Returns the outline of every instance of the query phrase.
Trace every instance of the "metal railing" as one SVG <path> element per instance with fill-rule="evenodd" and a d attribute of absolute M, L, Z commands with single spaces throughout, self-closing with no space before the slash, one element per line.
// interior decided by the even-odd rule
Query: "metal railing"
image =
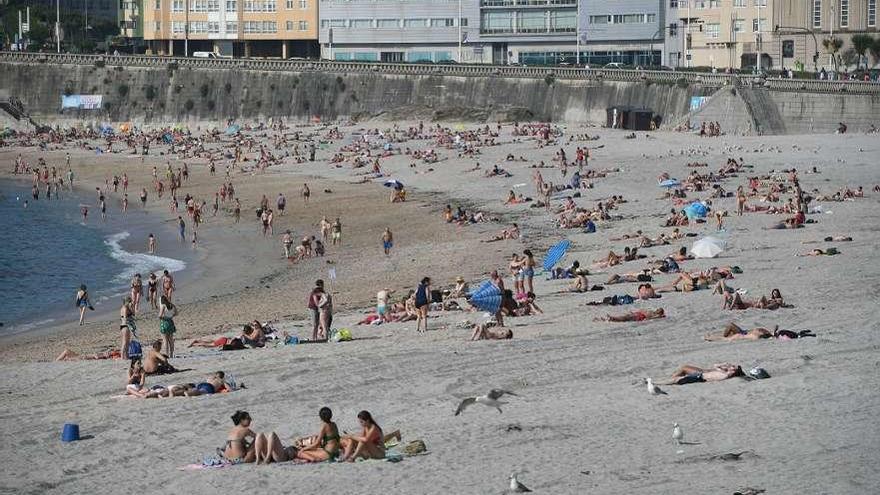
<path fill-rule="evenodd" d="M 181 58 L 139 55 L 107 55 L 61 54 L 26 52 L 0 52 L 0 63 L 45 63 L 75 65 L 94 65 L 102 63 L 108 66 L 147 67 L 172 67 L 197 69 L 348 73 L 372 73 L 397 75 L 428 76 L 444 75 L 462 77 L 551 78 L 562 80 L 641 82 L 677 84 L 681 82 L 715 88 L 733 84 L 748 84 L 753 82 L 753 76 L 694 72 L 608 69 L 591 69 L 572 67 L 544 67 L 441 64 L 290 60 Z M 770 90 L 821 93 L 835 93 L 880 94 L 880 84 L 860 81 L 829 81 L 768 78 L 759 82 Z"/>

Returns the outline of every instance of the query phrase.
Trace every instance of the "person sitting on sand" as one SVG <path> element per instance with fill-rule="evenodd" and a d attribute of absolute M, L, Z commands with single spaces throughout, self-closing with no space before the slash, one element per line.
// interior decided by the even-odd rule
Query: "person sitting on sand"
<path fill-rule="evenodd" d="M 580 293 L 588 291 L 589 287 L 588 280 L 586 276 L 588 274 L 588 270 L 579 268 L 574 271 L 574 280 L 570 286 L 569 289 L 570 292 L 575 292 Z"/>
<path fill-rule="evenodd" d="M 269 434 L 259 433 L 255 437 L 253 446 L 254 450 L 254 460 L 255 464 L 269 464 L 273 462 L 287 462 L 295 459 L 297 454 L 297 449 L 292 446 L 284 447 L 277 433 L 273 432 Z"/>
<path fill-rule="evenodd" d="M 330 408 L 326 407 L 322 407 L 319 411 L 319 417 L 322 422 L 321 428 L 316 437 L 318 441 L 306 447 L 300 448 L 296 454 L 296 458 L 310 462 L 318 462 L 334 460 L 339 456 L 340 450 L 340 435 L 336 423 L 332 421 L 332 412 Z"/>
<path fill-rule="evenodd" d="M 131 363 L 128 372 L 128 376 L 126 388 L 126 394 L 138 397 L 143 397 L 147 394 L 144 388 L 145 384 L 145 378 L 146 374 L 140 360 L 135 358 Z"/>
<path fill-rule="evenodd" d="M 604 258 L 595 261 L 594 264 L 595 266 L 604 268 L 619 265 L 623 260 L 623 258 L 612 251 L 609 251 L 608 255 Z"/>
<path fill-rule="evenodd" d="M 512 339 L 513 335 L 512 330 L 508 328 L 495 325 L 493 321 L 488 323 L 475 325 L 470 339 L 471 341 L 482 340 L 499 340 Z"/>
<path fill-rule="evenodd" d="M 178 371 L 169 361 L 167 355 L 161 353 L 162 345 L 162 340 L 155 340 L 145 356 L 143 368 L 146 373 L 150 375 L 174 373 Z"/>
<path fill-rule="evenodd" d="M 742 298 L 740 292 L 728 293 L 724 293 L 724 300 L 723 309 L 738 310 L 743 310 L 751 308 L 773 310 L 781 308 L 790 308 L 794 306 L 785 303 L 783 297 L 778 289 L 774 289 L 771 293 L 770 297 L 762 296 L 758 299 L 753 301 L 748 301 Z"/>
<path fill-rule="evenodd" d="M 226 442 L 223 448 L 223 457 L 229 460 L 247 463 L 254 462 L 256 453 L 254 442 L 257 436 L 250 428 L 252 421 L 251 416 L 245 411 L 238 410 L 231 416 L 234 426 L 227 436 Z"/>
<path fill-rule="evenodd" d="M 518 239 L 520 235 L 519 226 L 514 222 L 511 227 L 503 230 L 485 242 L 493 242 L 510 239 Z"/>
<path fill-rule="evenodd" d="M 469 289 L 468 284 L 462 276 L 458 276 L 456 279 L 456 284 L 452 290 L 450 291 L 449 298 L 457 298 L 466 297 Z"/>
<path fill-rule="evenodd" d="M 658 308 L 655 310 L 637 310 L 620 315 L 607 315 L 603 318 L 597 318 L 598 321 L 620 322 L 641 321 L 654 319 L 665 318 L 665 312 L 663 308 Z"/>
<path fill-rule="evenodd" d="M 385 456 L 384 436 L 381 429 L 368 411 L 363 410 L 358 413 L 357 418 L 362 427 L 361 435 L 346 435 L 342 437 L 341 444 L 344 453 L 342 459 L 348 462 L 354 462 L 357 458 L 372 459 L 383 459 Z"/>
<path fill-rule="evenodd" d="M 537 305 L 535 302 L 536 297 L 533 292 L 527 292 L 524 299 L 520 300 L 516 309 L 514 309 L 512 316 L 527 316 L 537 314 L 543 314 L 543 311 Z"/>
<path fill-rule="evenodd" d="M 714 382 L 721 381 L 738 376 L 745 376 L 741 366 L 728 363 L 722 363 L 720 364 L 714 364 L 711 369 L 704 369 L 696 366 L 688 365 L 684 365 L 680 367 L 673 373 L 670 381 L 664 382 L 658 382 L 658 384 L 673 385 L 682 385 L 700 382 Z"/>
<path fill-rule="evenodd" d="M 250 324 L 244 324 L 241 336 L 241 340 L 247 345 L 254 348 L 264 347 L 267 340 L 262 326 L 259 322 L 255 321 Z"/>

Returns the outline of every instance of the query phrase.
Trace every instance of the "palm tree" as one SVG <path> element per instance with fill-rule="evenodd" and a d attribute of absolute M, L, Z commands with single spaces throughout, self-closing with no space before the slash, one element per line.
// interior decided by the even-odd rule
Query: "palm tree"
<path fill-rule="evenodd" d="M 857 34 L 852 36 L 851 41 L 853 49 L 858 56 L 858 60 L 856 66 L 856 70 L 859 70 L 862 58 L 865 57 L 866 67 L 867 69 L 867 60 L 866 56 L 868 51 L 874 44 L 874 38 L 866 34 Z"/>
<path fill-rule="evenodd" d="M 832 60 L 834 64 L 834 71 L 838 73 L 839 66 L 839 62 L 837 54 L 843 45 L 843 40 L 839 38 L 827 38 L 822 40 L 822 44 L 828 54 L 832 55 Z"/>

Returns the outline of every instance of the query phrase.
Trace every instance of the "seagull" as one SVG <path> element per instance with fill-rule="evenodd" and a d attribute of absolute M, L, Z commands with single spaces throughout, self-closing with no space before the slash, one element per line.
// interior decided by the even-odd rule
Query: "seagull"
<path fill-rule="evenodd" d="M 500 406 L 508 403 L 497 401 L 504 395 L 519 396 L 516 394 L 509 391 L 497 389 L 491 389 L 487 395 L 475 397 L 469 397 L 462 400 L 455 412 L 456 416 L 462 413 L 467 407 L 476 403 L 489 407 L 493 407 L 498 409 L 499 413 L 502 413 Z"/>
<path fill-rule="evenodd" d="M 673 428 L 672 436 L 673 440 L 677 442 L 679 445 L 682 443 L 683 437 L 683 433 L 678 423 L 674 423 Z"/>
<path fill-rule="evenodd" d="M 645 378 L 646 383 L 648 392 L 652 395 L 669 395 L 654 384 L 651 378 Z"/>
<path fill-rule="evenodd" d="M 510 490 L 514 492 L 518 493 L 533 492 L 531 490 L 517 480 L 515 473 L 511 473 L 510 478 Z"/>

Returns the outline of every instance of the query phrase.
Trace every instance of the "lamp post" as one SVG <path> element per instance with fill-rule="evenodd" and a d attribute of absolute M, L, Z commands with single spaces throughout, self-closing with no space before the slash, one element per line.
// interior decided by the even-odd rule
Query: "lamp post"
<path fill-rule="evenodd" d="M 462 46 L 463 42 L 462 37 L 463 36 L 462 31 L 462 0 L 458 0 L 458 23 L 457 21 L 458 27 L 458 62 L 461 63 L 462 61 L 462 53 L 463 49 Z"/>
<path fill-rule="evenodd" d="M 60 0 L 56 0 L 56 21 L 55 26 L 56 48 L 56 52 L 60 54 Z"/>
<path fill-rule="evenodd" d="M 580 46 L 581 42 L 580 37 L 581 15 L 581 4 L 582 0 L 577 0 L 576 19 L 576 26 L 575 30 L 576 38 L 576 62 L 575 66 L 580 66 Z"/>
<path fill-rule="evenodd" d="M 756 42 L 756 48 L 757 56 L 756 69 L 758 74 L 760 74 L 762 69 L 762 65 L 761 42 L 762 42 L 761 35 L 761 2 L 760 0 L 756 2 L 757 19 Z"/>

